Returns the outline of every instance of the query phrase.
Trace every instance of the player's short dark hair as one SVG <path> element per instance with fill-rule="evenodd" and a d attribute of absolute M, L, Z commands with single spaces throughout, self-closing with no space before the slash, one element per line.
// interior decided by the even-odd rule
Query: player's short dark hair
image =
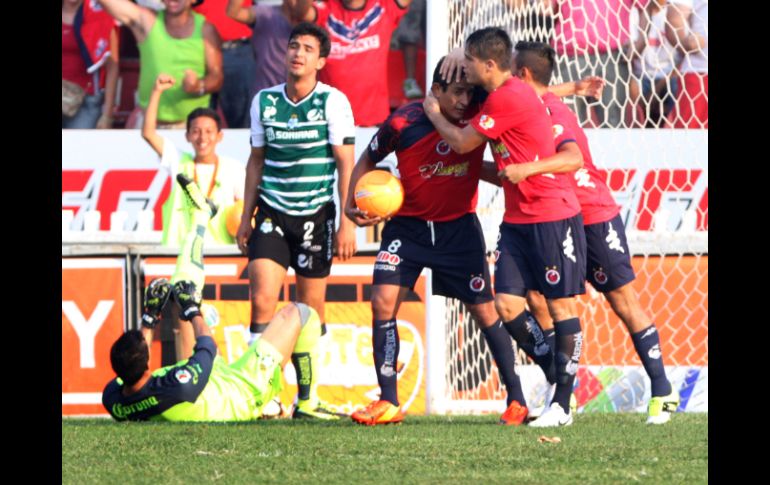
<path fill-rule="evenodd" d="M 213 119 L 216 123 L 217 127 L 217 131 L 221 131 L 221 118 L 218 113 L 214 110 L 210 108 L 199 107 L 195 109 L 188 115 L 186 123 L 186 129 L 188 133 L 191 128 L 192 121 L 199 117 L 208 117 Z"/>
<path fill-rule="evenodd" d="M 512 41 L 506 32 L 500 28 L 492 27 L 475 30 L 466 40 L 465 49 L 467 53 L 474 57 L 483 61 L 494 60 L 502 71 L 510 70 L 511 66 L 512 52 Z"/>
<path fill-rule="evenodd" d="M 443 91 L 446 91 L 450 82 L 443 79 L 440 73 L 440 70 L 447 56 L 443 56 L 439 61 L 434 69 L 432 83 L 438 83 Z M 461 79 L 464 79 L 465 75 L 462 71 L 462 67 L 458 67 L 461 71 Z M 454 73 L 451 78 L 455 78 Z"/>
<path fill-rule="evenodd" d="M 123 334 L 112 346 L 110 352 L 110 360 L 112 368 L 125 385 L 131 385 L 137 382 L 148 368 L 149 354 L 149 350 L 141 331 L 137 330 L 130 330 Z"/>
<path fill-rule="evenodd" d="M 301 22 L 294 27 L 291 32 L 289 38 L 289 44 L 296 37 L 306 35 L 315 37 L 318 41 L 320 45 L 320 58 L 326 58 L 330 54 L 331 48 L 331 44 L 328 33 L 325 28 L 316 24 L 308 22 Z"/>
<path fill-rule="evenodd" d="M 540 42 L 535 42 L 521 41 L 516 44 L 515 48 L 516 68 L 520 69 L 525 67 L 529 69 L 532 74 L 534 80 L 540 84 L 549 86 L 555 64 L 555 51 L 550 45 Z"/>

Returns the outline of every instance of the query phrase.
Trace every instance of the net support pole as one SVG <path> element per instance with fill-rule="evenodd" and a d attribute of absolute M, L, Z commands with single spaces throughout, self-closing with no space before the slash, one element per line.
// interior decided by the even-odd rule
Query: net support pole
<path fill-rule="evenodd" d="M 430 89 L 433 71 L 440 58 L 448 53 L 449 24 L 447 0 L 427 0 L 426 9 L 426 89 Z"/>
<path fill-rule="evenodd" d="M 426 304 L 425 308 L 426 326 L 426 369 L 426 414 L 444 414 L 446 410 L 446 326 L 446 302 L 444 296 L 432 295 L 432 271 L 426 268 Z"/>

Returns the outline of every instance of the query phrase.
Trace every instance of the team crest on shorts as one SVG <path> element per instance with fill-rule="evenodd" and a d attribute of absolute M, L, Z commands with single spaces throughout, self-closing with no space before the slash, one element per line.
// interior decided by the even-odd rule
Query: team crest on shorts
<path fill-rule="evenodd" d="M 608 279 L 608 278 L 607 274 L 603 271 L 603 268 L 599 268 L 595 270 L 594 271 L 594 278 L 597 284 L 603 285 L 607 283 Z"/>
<path fill-rule="evenodd" d="M 175 378 L 181 383 L 184 384 L 188 383 L 192 379 L 192 375 L 187 369 L 183 368 L 178 370 L 177 370 L 175 374 Z"/>
<path fill-rule="evenodd" d="M 559 283 L 561 278 L 558 271 L 555 267 L 546 270 L 545 275 L 546 282 L 551 285 L 555 285 Z"/>
<path fill-rule="evenodd" d="M 480 276 L 475 276 L 471 278 L 469 285 L 470 289 L 475 292 L 480 292 L 484 289 L 485 285 L 485 283 L 484 279 Z"/>
<path fill-rule="evenodd" d="M 266 218 L 260 226 L 260 230 L 261 232 L 266 234 L 271 232 L 275 229 L 270 218 Z"/>

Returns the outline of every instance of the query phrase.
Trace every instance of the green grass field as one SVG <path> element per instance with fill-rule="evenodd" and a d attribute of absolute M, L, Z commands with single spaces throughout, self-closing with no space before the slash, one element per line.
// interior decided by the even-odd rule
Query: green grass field
<path fill-rule="evenodd" d="M 646 426 L 642 414 L 579 414 L 571 428 L 544 429 L 496 426 L 497 416 L 457 417 L 408 417 L 403 424 L 365 428 L 346 420 L 339 423 L 296 422 L 280 420 L 243 424 L 116 423 L 105 419 L 62 419 L 62 483 L 191 483 L 217 481 L 224 483 L 375 483 L 384 484 L 448 482 L 485 484 L 568 483 L 708 483 L 708 414 L 687 413 L 675 415 L 667 425 L 656 427 Z M 560 436 L 561 443 L 539 443 L 538 436 Z"/>

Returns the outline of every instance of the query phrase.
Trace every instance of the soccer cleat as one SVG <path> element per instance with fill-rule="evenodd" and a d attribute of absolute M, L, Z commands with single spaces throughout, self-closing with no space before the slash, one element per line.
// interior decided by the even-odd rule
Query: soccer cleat
<path fill-rule="evenodd" d="M 648 407 L 648 417 L 646 423 L 649 424 L 663 424 L 669 421 L 672 414 L 677 411 L 680 399 L 678 391 L 672 389 L 672 393 L 667 396 L 652 397 L 649 402 Z"/>
<path fill-rule="evenodd" d="M 528 415 L 528 410 L 526 406 L 522 406 L 517 400 L 513 400 L 506 410 L 502 415 L 498 424 L 504 425 L 517 426 L 523 423 Z"/>
<path fill-rule="evenodd" d="M 292 419 L 307 419 L 330 420 L 338 420 L 342 416 L 346 416 L 346 415 L 333 412 L 325 408 L 320 404 L 313 408 L 309 406 L 303 407 L 299 405 L 296 406 L 292 415 Z"/>
<path fill-rule="evenodd" d="M 371 403 L 363 409 L 358 410 L 351 415 L 351 419 L 358 423 L 372 426 L 382 424 L 398 423 L 402 421 L 404 416 L 399 407 L 385 400 L 379 400 Z"/>
<path fill-rule="evenodd" d="M 157 325 L 161 318 L 161 312 L 168 301 L 171 294 L 171 288 L 167 279 L 163 278 L 158 278 L 151 281 L 145 290 L 144 298 L 143 311 L 141 319 L 142 326 L 152 329 Z"/>
<path fill-rule="evenodd" d="M 205 197 L 198 185 L 194 180 L 182 173 L 178 173 L 176 178 L 177 180 L 191 204 L 197 209 L 203 211 L 208 211 L 211 217 L 215 216 L 218 210 L 217 205 L 212 200 Z"/>
<path fill-rule="evenodd" d="M 423 93 L 417 82 L 414 78 L 406 78 L 403 83 L 403 91 L 406 98 L 411 99 L 419 98 L 423 97 Z"/>
<path fill-rule="evenodd" d="M 536 427 L 549 427 L 568 426 L 572 424 L 573 420 L 572 415 L 565 412 L 561 406 L 554 401 L 547 410 L 538 418 L 530 423 L 529 426 Z"/>

